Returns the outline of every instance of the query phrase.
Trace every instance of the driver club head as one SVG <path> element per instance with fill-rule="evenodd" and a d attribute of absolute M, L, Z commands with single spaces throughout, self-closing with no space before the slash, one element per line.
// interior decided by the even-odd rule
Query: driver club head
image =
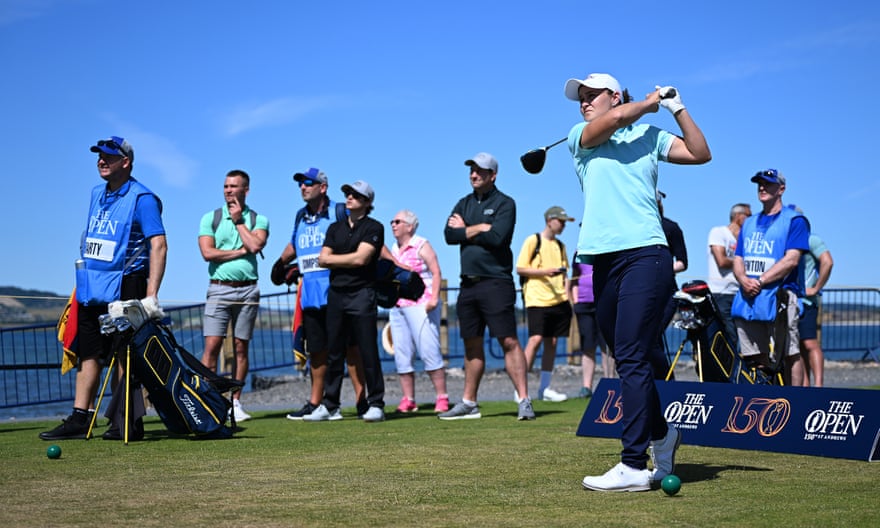
<path fill-rule="evenodd" d="M 531 174 L 536 174 L 540 173 L 544 166 L 546 158 L 546 147 L 538 149 L 532 150 L 522 155 L 520 159 L 524 170 Z"/>
<path fill-rule="evenodd" d="M 544 166 L 546 159 L 547 150 L 567 140 L 567 138 L 564 138 L 548 146 L 537 149 L 531 150 L 521 156 L 520 160 L 524 170 L 531 174 L 536 174 L 540 173 Z"/>

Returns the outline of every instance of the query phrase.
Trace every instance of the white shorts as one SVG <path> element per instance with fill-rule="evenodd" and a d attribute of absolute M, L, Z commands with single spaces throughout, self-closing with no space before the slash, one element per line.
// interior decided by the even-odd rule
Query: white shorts
<path fill-rule="evenodd" d="M 397 373 L 402 374 L 414 372 L 413 359 L 417 350 L 427 372 L 443 368 L 443 360 L 440 348 L 439 334 L 440 312 L 440 304 L 428 314 L 425 310 L 425 306 L 421 304 L 408 307 L 391 309 L 389 317 Z"/>

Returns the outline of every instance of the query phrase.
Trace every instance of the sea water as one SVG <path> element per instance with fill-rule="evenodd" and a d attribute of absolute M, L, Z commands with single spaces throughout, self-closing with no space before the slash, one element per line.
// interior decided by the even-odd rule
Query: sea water
<path fill-rule="evenodd" d="M 69 413 L 75 385 L 75 370 L 62 376 L 56 367 L 21 369 L 20 365 L 56 365 L 60 361 L 58 344 L 53 338 L 24 334 L 13 337 L 13 332 L 4 332 L 0 346 L 0 421 L 63 415 Z M 256 329 L 251 344 L 251 372 L 267 377 L 298 374 L 293 364 L 292 339 L 289 332 L 269 329 Z M 822 341 L 826 359 L 837 361 L 859 361 L 865 359 L 869 350 L 880 345 L 880 325 L 826 325 L 822 328 Z M 448 368 L 463 368 L 463 346 L 456 326 L 448 329 Z M 504 356 L 498 341 L 485 336 L 486 370 L 504 369 Z M 200 336 L 189 334 L 177 335 L 181 345 L 200 358 L 203 344 Z M 393 356 L 383 350 L 380 333 L 377 344 L 384 374 L 394 374 L 396 370 Z M 666 330 L 666 346 L 674 352 L 686 336 L 682 330 L 671 327 Z M 560 338 L 557 347 L 556 365 L 567 364 L 567 338 Z M 521 344 L 525 343 L 527 331 L 525 327 L 519 327 L 519 337 Z M 421 360 L 416 357 L 414 364 L 417 373 L 425 370 Z M 251 391 L 250 375 L 244 390 Z M 690 357 L 690 349 L 688 345 L 685 349 L 686 357 Z"/>

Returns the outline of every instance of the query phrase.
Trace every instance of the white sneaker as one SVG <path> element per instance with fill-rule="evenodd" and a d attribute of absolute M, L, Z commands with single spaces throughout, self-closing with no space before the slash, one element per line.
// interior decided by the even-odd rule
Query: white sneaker
<path fill-rule="evenodd" d="M 368 410 L 363 416 L 363 422 L 380 422 L 385 420 L 385 416 L 384 411 L 381 407 L 371 406 Z"/>
<path fill-rule="evenodd" d="M 621 462 L 601 476 L 588 476 L 584 478 L 582 484 L 585 489 L 600 491 L 619 492 L 625 492 L 646 491 L 650 490 L 651 473 L 648 469 L 638 470 L 630 467 Z"/>
<path fill-rule="evenodd" d="M 341 412 L 338 408 L 331 413 L 322 403 L 311 413 L 304 416 L 301 420 L 310 422 L 329 421 L 336 421 L 344 419 Z"/>
<path fill-rule="evenodd" d="M 234 399 L 232 411 L 234 418 L 236 422 L 242 422 L 250 419 L 252 417 L 247 413 L 245 412 L 240 402 L 238 399 Z"/>
<path fill-rule="evenodd" d="M 568 398 L 566 395 L 555 391 L 548 387 L 543 391 L 541 398 L 543 401 L 554 402 L 562 402 L 567 400 Z"/>
<path fill-rule="evenodd" d="M 661 440 L 651 442 L 649 449 L 650 456 L 654 467 L 652 473 L 651 480 L 656 481 L 660 481 L 668 475 L 673 473 L 675 465 L 675 455 L 681 441 L 681 436 L 679 431 L 673 426 L 669 424 L 667 436 Z"/>

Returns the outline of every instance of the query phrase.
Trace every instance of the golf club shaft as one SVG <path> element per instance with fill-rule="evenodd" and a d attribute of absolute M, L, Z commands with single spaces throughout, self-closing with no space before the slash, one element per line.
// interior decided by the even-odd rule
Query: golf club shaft
<path fill-rule="evenodd" d="M 544 148 L 546 149 L 544 150 L 549 149 L 566 141 L 567 139 L 567 137 L 565 137 L 554 143 Z"/>

